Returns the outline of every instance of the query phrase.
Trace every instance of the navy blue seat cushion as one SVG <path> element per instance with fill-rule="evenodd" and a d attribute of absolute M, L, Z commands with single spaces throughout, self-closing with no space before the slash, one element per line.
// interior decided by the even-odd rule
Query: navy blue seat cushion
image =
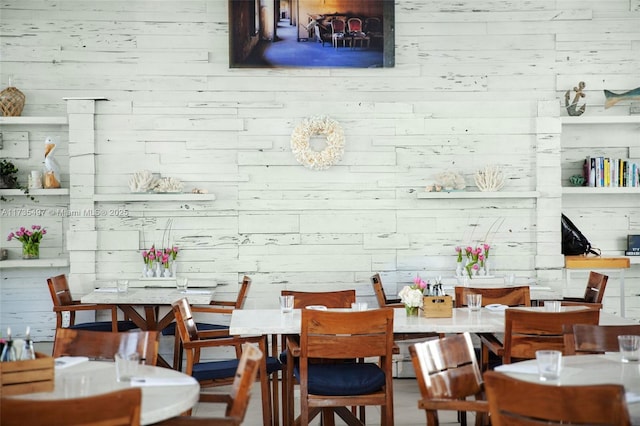
<path fill-rule="evenodd" d="M 199 331 L 222 330 L 229 329 L 228 325 L 201 323 L 197 322 L 196 327 Z M 162 330 L 162 335 L 175 335 L 176 331 L 176 324 L 177 323 L 173 322 Z"/>
<path fill-rule="evenodd" d="M 111 321 L 103 321 L 99 322 L 93 322 L 76 324 L 68 328 L 75 329 L 93 331 L 112 331 L 112 325 Z M 118 331 L 127 331 L 139 328 L 133 321 L 118 321 Z"/>
<path fill-rule="evenodd" d="M 385 384 L 385 373 L 376 364 L 370 363 L 346 363 L 342 364 L 309 364 L 308 369 L 308 390 L 309 394 L 334 396 L 341 395 L 361 395 L 375 392 L 381 389 Z M 294 375 L 299 382 L 300 379 L 299 372 L 299 368 L 297 365 L 294 369 Z"/>
<path fill-rule="evenodd" d="M 193 366 L 192 375 L 197 381 L 229 378 L 234 377 L 240 360 L 236 359 L 231 360 L 215 361 L 198 363 Z M 281 365 L 277 359 L 273 357 L 267 357 L 267 373 L 270 374 L 281 369 Z"/>

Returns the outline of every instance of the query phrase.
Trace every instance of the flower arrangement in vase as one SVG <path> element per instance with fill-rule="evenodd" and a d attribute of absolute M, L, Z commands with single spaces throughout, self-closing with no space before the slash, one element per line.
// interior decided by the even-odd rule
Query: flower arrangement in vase
<path fill-rule="evenodd" d="M 488 275 L 487 269 L 487 262 L 491 246 L 485 243 L 475 248 L 468 246 L 465 249 L 465 253 L 467 258 L 467 262 L 465 266 L 466 271 L 469 278 L 479 275 Z M 458 258 L 461 258 L 462 249 L 458 253 Z"/>
<path fill-rule="evenodd" d="M 7 241 L 11 241 L 15 238 L 22 243 L 22 255 L 23 259 L 39 259 L 39 249 L 40 243 L 43 237 L 47 232 L 45 228 L 39 225 L 32 225 L 30 230 L 22 226 L 17 232 L 12 232 L 7 236 Z"/>
<path fill-rule="evenodd" d="M 401 299 L 401 301 L 405 306 L 407 316 L 418 316 L 418 311 L 423 305 L 423 292 L 427 285 L 428 284 L 417 275 L 411 286 L 404 286 L 398 295 Z"/>

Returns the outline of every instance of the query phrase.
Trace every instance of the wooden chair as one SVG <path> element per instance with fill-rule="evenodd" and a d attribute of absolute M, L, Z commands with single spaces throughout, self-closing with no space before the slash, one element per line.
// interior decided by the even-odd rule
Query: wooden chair
<path fill-rule="evenodd" d="M 301 315 L 300 357 L 298 366 L 294 367 L 294 373 L 300 384 L 301 415 L 300 425 L 307 426 L 310 420 L 322 412 L 323 416 L 323 424 L 332 424 L 334 411 L 348 424 L 362 424 L 347 407 L 362 407 L 372 405 L 381 407 L 381 425 L 393 425 L 393 392 L 392 369 L 393 331 L 393 311 L 389 309 L 382 309 L 354 312 L 319 311 L 303 309 Z M 327 363 L 309 362 L 313 359 L 344 360 L 344 362 Z M 354 362 L 366 358 L 369 362 Z"/>
<path fill-rule="evenodd" d="M 140 426 L 141 394 L 141 388 L 127 388 L 121 390 L 94 396 L 78 398 L 49 400 L 43 399 L 36 402 L 30 399 L 25 399 L 6 397 L 1 398 L 0 423 L 4 426 L 49 426 L 53 425 L 78 426 Z"/>
<path fill-rule="evenodd" d="M 53 354 L 54 358 L 62 356 L 85 356 L 95 359 L 101 359 L 114 360 L 115 354 L 126 348 L 131 349 L 135 347 L 145 365 L 156 365 L 158 352 L 158 331 L 139 331 L 119 332 L 82 330 L 62 328 L 56 330 Z"/>
<path fill-rule="evenodd" d="M 504 287 L 492 288 L 480 288 L 456 286 L 454 289 L 456 307 L 463 307 L 467 306 L 466 299 L 466 295 L 470 293 L 478 294 L 482 294 L 482 306 L 486 306 L 492 304 L 500 304 L 513 307 L 522 306 L 531 306 L 530 294 L 530 290 L 529 286 Z M 487 371 L 493 365 L 501 363 L 499 354 L 492 354 L 489 350 L 488 346 L 484 344 L 485 341 L 494 342 L 498 340 L 492 333 L 478 333 L 481 342 L 480 353 L 480 362 L 482 371 Z"/>
<path fill-rule="evenodd" d="M 360 46 L 363 47 L 366 40 L 366 46 L 368 49 L 370 41 L 370 37 L 364 32 L 363 23 L 362 19 L 356 17 L 348 18 L 347 23 L 348 34 L 351 39 L 351 47 L 354 48 L 357 40 L 361 41 L 360 42 Z"/>
<path fill-rule="evenodd" d="M 226 404 L 225 416 L 216 418 L 206 417 L 200 417 L 180 416 L 169 419 L 156 424 L 156 426 L 188 426 L 192 425 L 197 426 L 203 425 L 216 426 L 235 426 L 240 425 L 244 421 L 251 394 L 252 387 L 256 380 L 260 364 L 264 356 L 262 352 L 255 345 L 249 344 L 243 344 L 242 353 L 231 389 L 230 394 L 221 394 L 201 393 L 199 402 L 212 403 L 222 403 Z"/>
<path fill-rule="evenodd" d="M 598 325 L 575 324 L 563 326 L 564 335 L 565 355 L 584 354 L 593 354 L 609 352 L 618 352 L 619 348 L 617 336 L 622 335 L 640 335 L 640 324 L 628 325 Z"/>
<path fill-rule="evenodd" d="M 608 280 L 608 276 L 594 271 L 590 271 L 588 281 L 583 298 L 569 297 L 562 298 L 566 301 L 571 301 L 591 303 L 602 303 L 606 287 Z"/>
<path fill-rule="evenodd" d="M 73 300 L 68 284 L 67 278 L 65 274 L 47 278 L 47 282 L 53 304 L 53 310 L 56 315 L 56 329 L 62 329 L 64 324 L 63 313 L 69 312 L 69 328 L 98 331 L 125 331 L 139 328 L 132 321 L 120 320 L 117 319 L 117 308 L 115 305 L 85 304 Z M 95 321 L 77 324 L 75 322 L 76 312 L 87 311 L 99 311 L 104 310 L 111 311 L 111 321 Z"/>
<path fill-rule="evenodd" d="M 286 290 L 281 290 L 281 296 L 290 295 L 294 296 L 294 309 L 305 309 L 307 306 L 320 305 L 330 308 L 350 308 L 352 303 L 356 302 L 356 292 L 353 288 L 348 290 L 342 290 L 322 292 L 313 292 Z M 296 359 L 300 356 L 299 345 L 299 336 L 282 336 L 282 347 L 287 348 L 291 347 L 291 350 L 286 350 L 280 357 L 281 362 L 286 366 L 282 376 L 282 390 L 283 412 L 284 418 L 289 422 L 293 422 L 294 412 L 293 396 L 294 392 L 294 367 Z"/>
<path fill-rule="evenodd" d="M 250 278 L 245 274 L 235 301 L 223 301 L 215 300 L 210 302 L 209 306 L 192 306 L 190 311 L 199 313 L 220 314 L 230 315 L 234 309 L 242 309 L 244 305 L 252 282 Z M 181 371 L 184 352 L 179 333 L 176 332 L 176 322 L 172 322 L 171 324 L 162 330 L 162 335 L 174 335 L 174 351 L 173 368 L 177 370 Z M 196 326 L 200 331 L 211 330 L 228 330 L 228 325 L 224 324 L 207 323 L 203 322 L 197 322 Z"/>
<path fill-rule="evenodd" d="M 484 373 L 485 387 L 490 409 L 491 422 L 493 426 L 533 425 L 552 424 L 627 426 L 631 424 L 623 386 L 613 384 L 581 386 L 551 386 L 512 378 L 502 373 L 492 371 Z"/>
<path fill-rule="evenodd" d="M 485 422 L 483 413 L 488 413 L 489 407 L 484 395 L 482 376 L 476 357 L 469 333 L 463 333 L 439 339 L 413 344 L 409 348 L 420 391 L 421 398 L 418 402 L 418 408 L 425 410 L 428 426 L 439 426 L 438 410 L 461 411 L 461 424 L 466 426 L 466 411 L 476 412 L 476 425 L 481 425 Z M 474 400 L 467 400 L 471 396 Z"/>
<path fill-rule="evenodd" d="M 197 379 L 202 387 L 227 385 L 233 383 L 241 355 L 241 346 L 245 343 L 252 343 L 258 346 L 262 353 L 267 354 L 266 338 L 262 336 L 250 336 L 244 337 L 230 336 L 227 330 L 219 330 L 199 331 L 193 317 L 192 310 L 186 298 L 182 298 L 171 305 L 175 316 L 179 335 L 186 354 L 186 362 L 185 373 Z M 263 421 L 265 426 L 271 425 L 272 411 L 277 419 L 278 414 L 277 381 L 272 379 L 274 390 L 272 395 L 269 385 L 269 376 L 280 370 L 280 364 L 278 360 L 272 357 L 264 357 L 260 364 L 259 375 L 261 386 Z M 235 349 L 236 358 L 227 360 L 204 362 L 200 362 L 201 350 L 207 348 L 222 348 L 231 347 Z"/>
<path fill-rule="evenodd" d="M 490 339 L 484 334 L 482 340 L 492 352 L 502 357 L 503 363 L 508 364 L 516 360 L 535 358 L 535 351 L 543 349 L 565 351 L 563 329 L 563 324 L 598 324 L 600 311 L 591 309 L 582 309 L 559 312 L 547 312 L 540 310 L 532 310 L 517 308 L 510 308 L 505 311 L 505 323 L 504 344 L 496 339 Z"/>
<path fill-rule="evenodd" d="M 380 274 L 376 272 L 370 279 L 380 308 L 385 307 L 404 308 L 400 298 L 387 298 L 384 289 L 381 279 Z"/>

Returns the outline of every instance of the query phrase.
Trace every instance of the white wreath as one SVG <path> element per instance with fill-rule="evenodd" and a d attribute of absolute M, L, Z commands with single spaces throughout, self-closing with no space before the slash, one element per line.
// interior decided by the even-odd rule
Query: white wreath
<path fill-rule="evenodd" d="M 299 125 L 294 130 L 291 136 L 291 146 L 293 154 L 298 162 L 308 168 L 315 170 L 323 170 L 327 169 L 341 159 L 344 152 L 344 133 L 337 121 L 325 116 L 319 116 L 306 119 Z M 315 151 L 310 146 L 310 138 L 315 135 L 326 135 L 327 146 L 321 151 Z"/>

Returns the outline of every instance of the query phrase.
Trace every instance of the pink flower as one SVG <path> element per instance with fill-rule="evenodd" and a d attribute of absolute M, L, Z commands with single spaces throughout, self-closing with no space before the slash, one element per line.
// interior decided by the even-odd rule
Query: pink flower
<path fill-rule="evenodd" d="M 479 270 L 479 266 L 476 262 L 473 266 L 473 268 L 476 272 L 477 271 Z"/>

